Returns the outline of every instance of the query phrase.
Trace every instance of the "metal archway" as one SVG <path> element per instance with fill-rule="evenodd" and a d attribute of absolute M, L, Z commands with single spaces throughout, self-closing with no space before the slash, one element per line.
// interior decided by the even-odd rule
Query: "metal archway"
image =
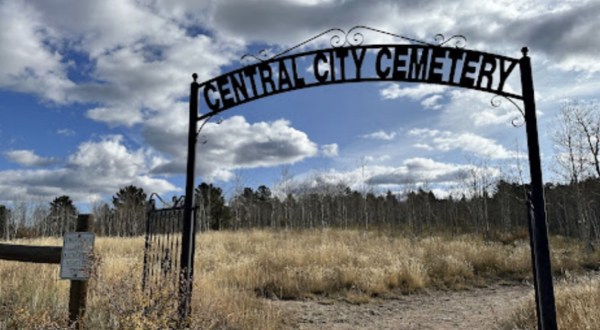
<path fill-rule="evenodd" d="M 498 106 L 498 96 L 510 101 L 523 115 L 526 128 L 531 184 L 530 206 L 528 216 L 530 232 L 534 281 L 539 329 L 550 330 L 557 329 L 544 192 L 537 126 L 531 63 L 527 47 L 521 49 L 522 57 L 517 59 L 495 54 L 464 49 L 466 38 L 458 34 L 447 39 L 440 35 L 435 36 L 437 43 L 433 44 L 365 26 L 357 26 L 347 31 L 340 29 L 330 29 L 280 53 L 270 56 L 265 51 L 258 55 L 243 55 L 242 60 L 252 59 L 256 62 L 198 84 L 195 73 L 190 88 L 188 150 L 180 269 L 181 275 L 179 312 L 183 318 L 191 313 L 191 301 L 195 239 L 195 225 L 192 217 L 196 144 L 198 130 L 197 123 L 236 106 L 269 96 L 300 89 L 335 84 L 373 81 L 378 82 L 413 82 L 453 86 L 486 92 L 494 94 L 491 105 Z M 399 43 L 363 45 L 365 31 L 396 38 Z M 307 44 L 325 36 L 330 36 L 330 47 L 293 53 Z M 507 80 L 519 66 L 521 93 L 505 91 Z M 210 111 L 199 115 L 199 91 Z M 312 65 L 309 74 L 298 69 L 299 63 L 308 63 Z M 518 106 L 517 101 L 522 101 L 523 109 Z"/>

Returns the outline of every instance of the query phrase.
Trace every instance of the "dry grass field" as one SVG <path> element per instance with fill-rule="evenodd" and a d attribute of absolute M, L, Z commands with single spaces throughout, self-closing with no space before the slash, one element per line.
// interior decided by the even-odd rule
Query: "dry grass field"
<path fill-rule="evenodd" d="M 212 232 L 198 235 L 197 239 L 192 326 L 198 329 L 281 329 L 288 322 L 285 314 L 271 303 L 273 298 L 284 299 L 308 298 L 315 295 L 337 296 L 354 303 L 364 303 L 377 296 L 391 292 L 399 294 L 417 292 L 429 288 L 456 290 L 505 281 L 520 281 L 530 279 L 530 253 L 527 241 L 523 239 L 488 242 L 472 236 L 407 237 L 403 235 L 332 229 L 333 230 L 278 232 L 266 231 Z M 171 324 L 175 311 L 167 304 L 145 311 L 148 302 L 141 289 L 143 238 L 101 238 L 96 239 L 97 268 L 90 284 L 87 313 L 84 322 L 90 329 L 162 329 Z M 0 329 L 64 328 L 67 314 L 68 281 L 59 280 L 59 267 L 55 265 L 40 265 L 0 261 Z M 565 280 L 557 294 L 558 306 L 562 328 L 575 329 L 591 329 L 571 324 L 598 324 L 600 314 L 592 307 L 598 305 L 600 285 L 598 280 L 579 280 L 576 284 Z M 586 266 L 598 264 L 599 255 L 585 255 L 580 245 L 561 238 L 552 238 L 554 270 L 559 274 L 580 272 Z M 512 319 L 506 321 L 506 329 L 534 329 L 530 320 L 534 309 L 529 305 L 518 309 Z M 40 239 L 31 241 L 21 240 L 22 244 L 61 245 L 58 239 Z M 167 298 L 173 294 L 164 288 L 163 293 Z"/>

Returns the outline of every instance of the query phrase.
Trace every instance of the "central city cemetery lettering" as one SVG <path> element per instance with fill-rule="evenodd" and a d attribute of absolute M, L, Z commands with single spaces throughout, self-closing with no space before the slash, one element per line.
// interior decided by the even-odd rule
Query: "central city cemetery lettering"
<path fill-rule="evenodd" d="M 245 67 L 220 76 L 201 84 L 205 101 L 211 111 L 220 112 L 240 104 L 270 95 L 302 88 L 337 83 L 371 81 L 402 81 L 430 83 L 463 87 L 502 94 L 510 94 L 503 91 L 505 83 L 517 64 L 517 60 L 501 56 L 462 49 L 433 46 L 407 45 L 370 45 L 344 48 L 334 48 L 308 52 L 273 59 Z"/>

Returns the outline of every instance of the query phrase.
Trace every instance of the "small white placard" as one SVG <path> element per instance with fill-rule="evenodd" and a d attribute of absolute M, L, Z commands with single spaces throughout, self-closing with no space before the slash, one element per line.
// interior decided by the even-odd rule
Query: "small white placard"
<path fill-rule="evenodd" d="M 62 250 L 60 274 L 61 279 L 80 280 L 85 280 L 89 279 L 92 265 L 92 256 L 95 238 L 95 234 L 90 232 L 69 232 L 64 234 L 64 242 Z"/>

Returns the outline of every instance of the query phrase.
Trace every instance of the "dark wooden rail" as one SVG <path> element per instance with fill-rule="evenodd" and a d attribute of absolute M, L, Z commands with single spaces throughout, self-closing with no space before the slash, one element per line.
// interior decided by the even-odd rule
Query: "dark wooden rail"
<path fill-rule="evenodd" d="M 34 246 L 26 245 L 4 244 L 0 244 L 0 260 L 20 261 L 22 262 L 39 263 L 60 264 L 61 258 L 62 247 L 58 246 Z"/>

